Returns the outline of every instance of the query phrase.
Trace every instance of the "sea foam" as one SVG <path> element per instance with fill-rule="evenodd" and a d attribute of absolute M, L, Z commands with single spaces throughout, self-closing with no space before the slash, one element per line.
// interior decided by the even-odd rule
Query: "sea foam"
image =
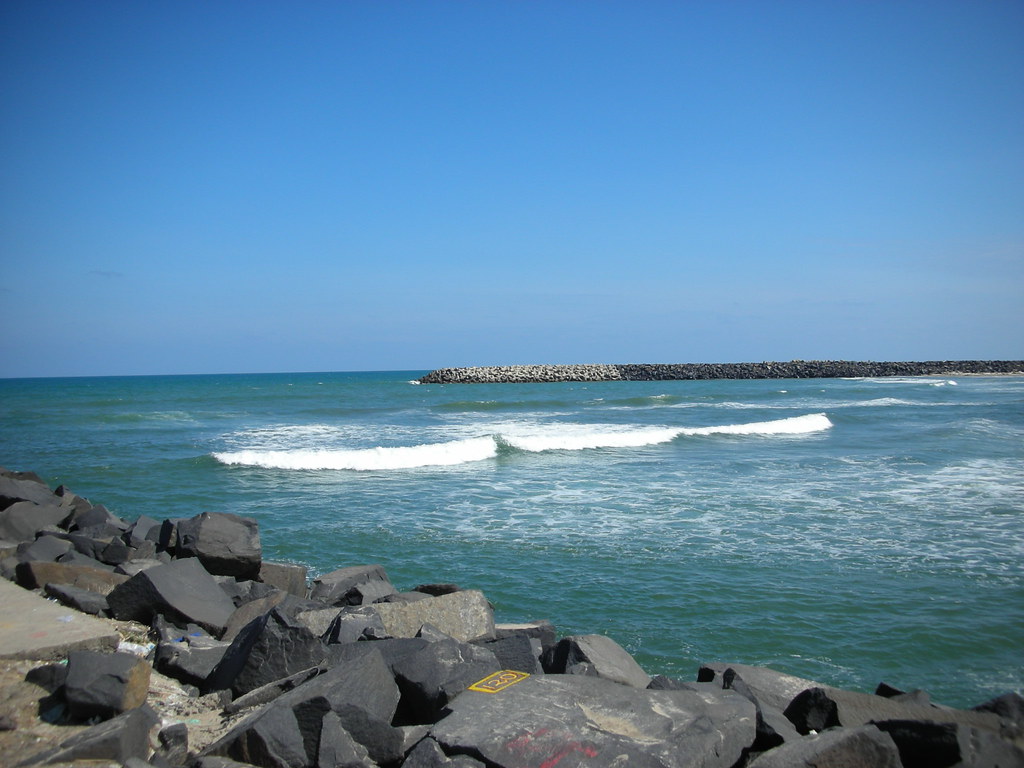
<path fill-rule="evenodd" d="M 345 470 L 362 471 L 410 469 L 434 466 L 451 466 L 495 458 L 501 452 L 543 453 L 549 451 L 572 451 L 607 448 L 636 448 L 666 443 L 684 436 L 729 435 L 795 435 L 812 433 L 830 428 L 832 423 L 823 412 L 767 422 L 701 427 L 625 427 L 617 425 L 600 425 L 562 424 L 529 429 L 510 429 L 492 435 L 410 446 L 345 449 L 240 450 L 214 453 L 213 457 L 222 464 L 286 470 Z"/>

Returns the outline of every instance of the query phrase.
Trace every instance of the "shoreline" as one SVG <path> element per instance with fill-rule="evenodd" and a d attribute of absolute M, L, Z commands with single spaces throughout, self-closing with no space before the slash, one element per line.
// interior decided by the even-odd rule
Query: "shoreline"
<path fill-rule="evenodd" d="M 442 383 L 538 383 L 620 381 L 712 380 L 839 378 L 872 378 L 914 376 L 1024 375 L 1024 360 L 896 361 L 792 360 L 787 362 L 642 364 L 555 364 L 455 367 L 436 369 L 417 380 L 421 384 Z"/>

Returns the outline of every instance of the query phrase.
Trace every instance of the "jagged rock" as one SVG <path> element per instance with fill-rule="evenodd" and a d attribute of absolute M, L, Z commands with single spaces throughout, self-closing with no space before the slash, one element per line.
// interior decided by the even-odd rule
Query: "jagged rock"
<path fill-rule="evenodd" d="M 176 556 L 180 558 L 197 557 L 210 574 L 233 576 L 240 579 L 254 579 L 259 575 L 262 552 L 256 520 L 227 513 L 216 513 L 204 512 L 195 517 L 177 522 Z"/>
<path fill-rule="evenodd" d="M 58 584 L 74 586 L 107 595 L 117 586 L 126 582 L 128 577 L 102 568 L 89 565 L 79 565 L 64 563 L 52 563 L 36 561 L 17 564 L 17 583 L 27 589 L 36 589 L 48 584 Z"/>
<path fill-rule="evenodd" d="M 813 732 L 817 733 L 826 729 L 837 727 L 841 725 L 838 713 L 838 708 L 835 702 L 823 688 L 816 687 L 805 690 L 798 694 L 784 711 L 785 717 L 792 722 L 799 734 L 804 735 Z"/>
<path fill-rule="evenodd" d="M 80 532 L 74 532 L 67 534 L 68 539 L 71 543 L 75 551 L 92 559 L 97 561 L 101 560 L 102 553 L 110 544 L 114 536 L 108 536 L 104 538 L 96 538 L 84 534 Z"/>
<path fill-rule="evenodd" d="M 380 616 L 388 635 L 395 637 L 415 637 L 424 624 L 430 624 L 453 638 L 465 642 L 482 639 L 491 639 L 494 635 L 494 624 L 493 609 L 482 593 L 476 590 L 465 590 L 411 603 L 377 603 L 370 607 Z"/>
<path fill-rule="evenodd" d="M 106 616 L 109 608 L 106 597 L 99 593 L 65 584 L 55 584 L 49 583 L 44 586 L 44 591 L 47 596 L 52 597 L 63 604 L 90 615 Z"/>
<path fill-rule="evenodd" d="M 289 593 L 297 597 L 305 598 L 308 591 L 307 583 L 308 571 L 306 566 L 295 564 L 262 561 L 258 576 L 259 581 Z"/>
<path fill-rule="evenodd" d="M 339 569 L 314 579 L 310 594 L 310 599 L 332 606 L 360 605 L 372 603 L 397 591 L 391 583 L 381 565 L 365 565 Z"/>
<path fill-rule="evenodd" d="M 107 719 L 144 704 L 149 690 L 151 666 L 145 660 L 128 653 L 103 653 L 92 651 L 73 651 L 68 654 L 67 674 L 64 685 L 64 693 L 69 712 L 73 718 L 80 721 L 95 717 Z"/>
<path fill-rule="evenodd" d="M 975 711 L 992 713 L 1018 726 L 1024 727 L 1024 697 L 1015 692 L 1007 692 L 972 708 Z"/>
<path fill-rule="evenodd" d="M 208 689 L 207 680 L 224 656 L 230 644 L 216 640 L 207 633 L 196 627 L 183 631 L 167 623 L 159 616 L 154 619 L 153 628 L 159 636 L 154 661 L 154 667 L 163 674 L 204 691 Z"/>
<path fill-rule="evenodd" d="M 102 504 L 94 505 L 83 511 L 75 511 L 67 523 L 69 531 L 86 531 L 99 528 L 116 530 L 121 533 L 128 529 L 128 524 L 123 520 L 109 512 Z"/>
<path fill-rule="evenodd" d="M 134 558 L 115 566 L 114 573 L 123 574 L 129 577 L 137 574 L 144 570 L 166 564 L 165 562 L 155 558 L 134 559 Z"/>
<path fill-rule="evenodd" d="M 37 534 L 50 526 L 59 526 L 70 515 L 70 510 L 59 506 L 51 500 L 51 503 L 37 504 L 31 501 L 17 501 L 0 512 L 0 539 L 15 542 L 35 541 Z"/>
<path fill-rule="evenodd" d="M 423 724 L 435 722 L 446 704 L 470 685 L 502 669 L 497 657 L 491 652 L 479 646 L 459 642 L 451 638 L 438 639 L 434 638 L 419 650 L 394 660 L 391 667 L 402 695 L 399 708 L 398 721 L 404 724 Z"/>
<path fill-rule="evenodd" d="M 39 536 L 34 542 L 24 542 L 18 545 L 16 552 L 19 560 L 23 562 L 34 561 L 54 562 L 72 548 L 72 542 L 55 536 L 46 534 Z"/>
<path fill-rule="evenodd" d="M 755 704 L 757 737 L 753 746 L 754 751 L 764 751 L 779 746 L 783 743 L 799 739 L 799 733 L 792 723 L 783 713 L 767 704 L 761 704 L 752 690 L 734 670 L 730 668 L 723 675 L 723 688 L 735 691 Z M 699 683 L 696 685 L 715 685 L 712 683 Z"/>
<path fill-rule="evenodd" d="M 229 619 L 222 639 L 229 641 L 234 639 L 240 630 L 257 618 L 267 613 L 283 601 L 288 593 L 275 589 L 275 593 L 262 598 L 243 603 L 237 607 Z"/>
<path fill-rule="evenodd" d="M 334 711 L 328 711 L 323 717 L 322 721 L 315 765 L 319 768 L 376 768 L 376 764 L 370 757 L 367 749 L 355 740 L 345 728 L 340 717 Z"/>
<path fill-rule="evenodd" d="M 408 753 L 403 764 L 403 768 L 484 768 L 484 764 L 467 755 L 457 755 L 451 758 L 445 755 L 439 744 L 431 738 L 425 738 L 418 742 L 414 748 Z"/>
<path fill-rule="evenodd" d="M 826 687 L 820 683 L 773 670 L 769 668 L 738 664 L 708 663 L 700 666 L 697 677 L 697 682 L 714 682 L 722 687 L 724 673 L 730 668 L 740 676 L 762 705 L 769 706 L 783 712 L 798 694 L 807 689 L 817 687 Z"/>
<path fill-rule="evenodd" d="M 590 664 L 593 675 L 638 688 L 647 688 L 652 679 L 624 649 L 613 640 L 603 635 L 592 634 L 565 637 L 549 652 L 545 655 L 545 670 L 551 673 L 565 673 L 578 664 Z"/>
<path fill-rule="evenodd" d="M 74 565 L 97 569 L 109 572 L 114 572 L 114 567 L 104 562 L 81 553 L 75 550 L 71 550 L 58 558 L 56 562 L 67 565 Z"/>
<path fill-rule="evenodd" d="M 116 761 L 122 764 L 133 758 L 145 760 L 150 756 L 150 731 L 159 721 L 157 714 L 147 705 L 143 705 L 82 731 L 66 740 L 58 747 L 18 764 L 19 768 L 25 766 L 93 760 L 105 760 Z"/>
<path fill-rule="evenodd" d="M 14 472 L 0 467 L 0 510 L 5 509 L 16 503 L 24 501 L 30 502 L 40 505 L 53 505 L 59 503 L 53 491 L 34 473 Z"/>
<path fill-rule="evenodd" d="M 131 523 L 124 535 L 126 543 L 132 547 L 137 548 L 144 544 L 147 541 L 155 545 L 159 539 L 159 533 L 162 523 L 145 515 L 141 515 L 138 519 Z"/>
<path fill-rule="evenodd" d="M 322 638 L 329 628 L 336 617 L 345 609 L 338 607 L 329 607 L 296 611 L 294 615 L 296 620 L 308 628 L 313 634 Z"/>
<path fill-rule="evenodd" d="M 388 635 L 379 614 L 370 607 L 359 607 L 347 609 L 341 609 L 321 636 L 324 643 L 335 644 L 353 642 L 361 640 L 377 640 L 386 638 Z"/>
<path fill-rule="evenodd" d="M 227 622 L 234 610 L 234 605 L 219 588 L 213 578 L 196 558 L 187 558 L 139 572 L 117 587 L 107 596 L 112 615 L 118 619 L 136 620 L 148 624 L 156 614 L 164 615 L 173 622 L 182 624 L 195 623 L 218 637 L 224 632 Z"/>
<path fill-rule="evenodd" d="M 540 642 L 543 651 L 557 644 L 557 638 L 556 631 L 551 622 L 544 620 L 522 623 L 501 623 L 495 624 L 495 639 L 501 639 L 505 637 L 523 634 Z"/>
<path fill-rule="evenodd" d="M 285 678 L 271 682 L 238 697 L 225 706 L 224 710 L 226 714 L 233 714 L 248 708 L 264 705 L 313 678 L 324 673 L 328 668 L 324 665 L 319 665 L 298 672 Z"/>
<path fill-rule="evenodd" d="M 209 679 L 208 684 L 211 690 L 230 688 L 236 697 L 305 669 L 319 665 L 327 657 L 327 651 L 320 639 L 285 613 L 275 608 L 251 622 L 237 634 Z"/>
<path fill-rule="evenodd" d="M 543 674 L 540 658 L 542 649 L 539 641 L 524 634 L 511 634 L 504 637 L 480 642 L 479 645 L 495 655 L 502 669 L 516 670 L 532 674 Z"/>
<path fill-rule="evenodd" d="M 67 663 L 58 663 L 56 664 L 46 664 L 32 668 L 25 676 L 26 681 L 42 688 L 51 694 L 55 692 L 64 685 L 67 675 Z"/>
<path fill-rule="evenodd" d="M 799 738 L 762 754 L 750 763 L 750 768 L 827 768 L 831 766 L 861 766 L 873 768 L 904 768 L 897 746 L 891 737 L 874 726 L 868 725 L 855 728 L 839 728 L 826 731 L 816 735 Z"/>
<path fill-rule="evenodd" d="M 246 603 L 262 599 L 274 594 L 285 595 L 292 599 L 293 597 L 269 585 L 252 580 L 237 580 L 233 577 L 221 575 L 214 575 L 215 580 L 237 608 Z"/>
<path fill-rule="evenodd" d="M 318 747 L 327 720 L 328 738 L 334 739 L 336 723 L 325 716 L 334 713 L 343 729 L 365 748 L 374 761 L 381 764 L 396 761 L 401 758 L 402 733 L 390 726 L 399 698 L 398 688 L 380 654 L 372 650 L 361 657 L 360 663 L 336 667 L 280 696 L 245 720 L 203 751 L 202 756 L 221 755 L 259 765 L 314 766 L 321 757 Z"/>
<path fill-rule="evenodd" d="M 733 691 L 717 691 L 712 694 L 687 691 L 646 691 L 599 678 L 576 676 L 532 676 L 495 693 L 465 691 L 447 706 L 452 712 L 432 727 L 431 734 L 448 754 L 471 754 L 498 768 L 523 768 L 555 764 L 570 757 L 573 764 L 603 768 L 627 764 L 639 768 L 680 768 L 684 766 L 732 768 L 755 740 L 755 706 Z"/>
<path fill-rule="evenodd" d="M 903 768 L 938 768 L 946 766 L 957 766 L 961 768 L 1021 768 L 1024 764 L 1024 751 L 989 731 L 951 722 L 932 722 L 920 720 L 889 720 L 875 723 L 878 728 L 890 736 L 898 748 Z"/>

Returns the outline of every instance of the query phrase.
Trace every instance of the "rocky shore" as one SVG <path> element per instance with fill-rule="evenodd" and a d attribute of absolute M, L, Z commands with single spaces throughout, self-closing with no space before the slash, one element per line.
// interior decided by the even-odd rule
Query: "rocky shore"
<path fill-rule="evenodd" d="M 1024 361 L 929 361 L 925 362 L 813 361 L 794 360 L 787 362 L 675 364 L 638 364 L 522 365 L 454 368 L 437 369 L 419 379 L 419 383 L 546 383 L 554 382 L 749 379 L 845 378 L 941 375 L 1024 374 Z"/>
<path fill-rule="evenodd" d="M 348 564 L 310 580 L 304 566 L 264 561 L 256 520 L 208 511 L 184 518 L 123 520 L 63 487 L 53 491 L 32 473 L 0 470 L 0 573 L 23 589 L 0 582 L 0 752 L 4 766 L 89 765 L 224 768 L 234 766 L 362 768 L 623 768 L 850 766 L 1007 768 L 1024 765 L 1024 698 L 1008 692 L 969 710 L 943 708 L 922 691 L 904 692 L 882 683 L 873 694 L 842 690 L 766 668 L 708 660 L 691 682 L 652 675 L 611 639 L 599 634 L 560 636 L 547 620 L 513 625 L 498 622 L 484 594 L 447 583 L 422 584 L 406 592 L 394 587 L 381 564 Z"/>

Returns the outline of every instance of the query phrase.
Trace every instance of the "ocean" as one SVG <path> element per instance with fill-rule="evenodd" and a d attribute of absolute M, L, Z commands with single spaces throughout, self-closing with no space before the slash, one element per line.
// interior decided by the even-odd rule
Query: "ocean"
<path fill-rule="evenodd" d="M 351 565 L 381 563 L 399 590 L 439 581 L 484 590 L 501 622 L 549 619 L 561 634 L 606 633 L 630 651 L 647 671 L 693 681 L 699 663 L 714 661 L 764 665 L 829 684 L 871 692 L 880 681 L 908 690 L 922 688 L 940 703 L 968 707 L 1024 683 L 1024 377 L 989 377 L 428 385 L 414 383 L 425 372 L 307 373 L 0 380 L 0 466 L 33 471 L 125 517 L 188 517 L 208 510 L 257 518 L 266 559 L 304 563 L 316 574 Z"/>

